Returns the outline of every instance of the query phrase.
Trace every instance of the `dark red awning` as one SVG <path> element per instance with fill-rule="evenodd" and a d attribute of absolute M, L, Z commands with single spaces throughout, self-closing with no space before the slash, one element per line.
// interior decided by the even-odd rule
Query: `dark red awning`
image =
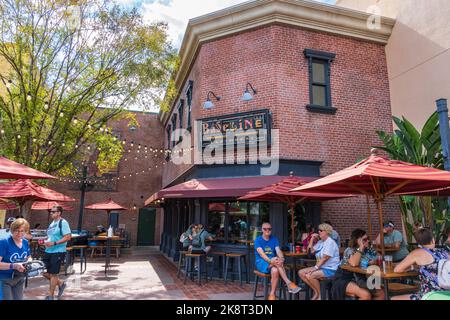
<path fill-rule="evenodd" d="M 225 197 L 230 197 L 235 198 L 240 197 L 251 191 L 256 190 L 275 183 L 287 178 L 286 176 L 255 176 L 251 177 L 224 178 L 206 179 L 193 179 L 168 188 L 162 189 L 154 194 L 146 200 L 145 205 L 151 204 L 158 200 L 165 198 L 202 198 Z M 310 180 L 312 178 L 304 178 Z"/>

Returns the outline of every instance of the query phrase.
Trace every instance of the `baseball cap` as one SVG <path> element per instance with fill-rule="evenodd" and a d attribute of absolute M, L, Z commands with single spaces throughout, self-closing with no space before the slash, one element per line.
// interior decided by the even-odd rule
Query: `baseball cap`
<path fill-rule="evenodd" d="M 13 217 L 11 217 L 7 219 L 7 223 L 11 223 L 15 221 L 16 219 Z"/>
<path fill-rule="evenodd" d="M 385 223 L 384 222 L 384 226 L 385 228 L 390 227 L 394 228 L 396 226 L 391 222 L 390 221 Z"/>

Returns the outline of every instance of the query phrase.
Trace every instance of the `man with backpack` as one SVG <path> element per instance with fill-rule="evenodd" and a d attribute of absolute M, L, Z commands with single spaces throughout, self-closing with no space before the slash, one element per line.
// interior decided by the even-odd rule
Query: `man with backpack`
<path fill-rule="evenodd" d="M 45 254 L 44 261 L 47 271 L 42 275 L 50 281 L 50 287 L 49 294 L 46 298 L 46 300 L 54 300 L 54 293 L 57 285 L 59 289 L 57 297 L 59 299 L 62 295 L 66 286 L 66 283 L 58 278 L 58 273 L 59 275 L 61 265 L 64 261 L 66 256 L 66 251 L 67 242 L 71 240 L 71 230 L 67 221 L 61 217 L 63 210 L 61 206 L 54 206 L 50 212 L 53 220 L 47 230 L 47 234 L 48 238 L 45 242 Z"/>
<path fill-rule="evenodd" d="M 197 224 L 197 225 L 193 234 L 192 235 L 191 248 L 192 248 L 191 252 L 194 253 L 206 253 L 206 254 L 210 251 L 211 247 L 206 245 L 206 240 L 213 240 L 213 235 L 206 230 L 202 224 Z"/>

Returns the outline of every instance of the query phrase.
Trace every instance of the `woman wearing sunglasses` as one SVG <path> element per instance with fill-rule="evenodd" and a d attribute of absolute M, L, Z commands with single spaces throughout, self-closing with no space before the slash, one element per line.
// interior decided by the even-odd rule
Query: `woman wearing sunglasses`
<path fill-rule="evenodd" d="M 318 230 L 318 234 L 313 235 L 310 241 L 308 248 L 316 257 L 317 261 L 316 265 L 310 268 L 306 268 L 299 271 L 299 276 L 307 285 L 311 287 L 314 292 L 314 294 L 311 300 L 320 300 L 320 284 L 319 279 L 324 278 L 329 278 L 333 277 L 339 265 L 339 249 L 335 241 L 330 236 L 334 229 L 328 224 L 320 224 Z M 316 245 L 314 245 L 314 239 L 317 239 L 320 238 Z"/>
<path fill-rule="evenodd" d="M 332 289 L 332 296 L 334 300 L 344 300 L 346 295 L 355 296 L 360 300 L 384 300 L 384 292 L 381 288 L 377 289 L 369 289 L 367 285 L 367 280 L 366 276 L 358 274 L 339 268 L 335 276 Z M 368 236 L 364 230 L 356 229 L 352 233 L 348 248 L 344 251 L 343 258 L 340 265 L 349 265 L 353 267 L 360 267 L 365 269 L 370 265 L 376 265 L 377 254 L 376 251 L 369 247 L 369 241 Z"/>

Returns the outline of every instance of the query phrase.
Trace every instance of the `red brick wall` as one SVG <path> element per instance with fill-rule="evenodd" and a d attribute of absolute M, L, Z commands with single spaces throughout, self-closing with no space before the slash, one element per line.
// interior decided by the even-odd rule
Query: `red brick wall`
<path fill-rule="evenodd" d="M 325 175 L 353 164 L 358 159 L 368 156 L 371 147 L 380 143 L 375 130 L 392 131 L 392 126 L 388 79 L 384 46 L 350 38 L 279 25 L 273 25 L 203 44 L 187 80 L 194 80 L 193 119 L 268 108 L 273 112 L 274 128 L 280 130 L 280 157 L 285 159 L 318 160 L 324 161 L 320 174 Z M 336 59 L 331 65 L 332 105 L 338 109 L 335 115 L 312 113 L 307 111 L 305 107 L 309 102 L 308 62 L 302 53 L 305 48 L 336 53 Z M 345 239 L 354 227 L 363 227 L 367 224 L 365 199 L 343 201 L 339 204 L 323 204 L 322 217 L 331 220 Z M 190 166 L 176 166 L 168 164 L 163 175 L 163 185 L 173 180 Z M 251 102 L 241 102 L 241 96 L 248 81 L 259 91 Z M 396 199 L 386 203 L 386 214 L 398 223 L 400 217 Z M 215 106 L 212 110 L 203 110 L 202 105 L 209 90 L 222 97 L 221 101 L 212 100 Z M 378 231 L 376 220 L 374 210 L 373 227 Z"/>
<path fill-rule="evenodd" d="M 139 211 L 144 205 L 144 201 L 152 194 L 161 189 L 162 169 L 159 165 L 157 169 L 142 174 L 142 170 L 147 170 L 149 165 L 154 166 L 157 162 L 162 164 L 163 156 L 161 155 L 157 157 L 149 157 L 146 160 L 142 155 L 136 161 L 133 156 L 126 156 L 127 161 L 124 161 L 124 156 L 119 163 L 119 172 L 121 179 L 117 183 L 117 191 L 109 192 L 92 191 L 86 193 L 85 204 L 88 205 L 93 203 L 107 200 L 110 198 L 125 207 L 130 208 L 130 210 L 122 211 L 119 216 L 119 224 L 126 224 L 126 230 L 130 231 L 131 237 L 131 244 L 136 245 Z M 128 120 L 120 120 L 111 125 L 114 131 L 119 132 L 122 139 L 126 139 L 129 142 L 134 141 L 135 147 L 140 143 L 143 149 L 145 145 L 159 148 L 163 148 L 163 128 L 160 122 L 158 114 L 145 114 L 137 113 L 137 118 L 140 125 L 135 131 L 131 131 L 128 127 Z M 101 224 L 106 226 L 107 222 L 107 214 L 103 211 L 84 210 L 83 229 L 94 230 L 96 226 Z M 74 208 L 73 212 L 64 213 L 64 218 L 69 221 L 71 228 L 76 229 L 78 223 L 79 205 L 79 201 L 71 204 Z M 71 190 L 66 183 L 53 183 L 49 186 L 58 191 L 73 197 L 79 200 L 81 192 Z M 33 226 L 37 223 L 41 223 L 41 227 L 46 227 L 47 223 L 47 212 L 33 211 L 31 215 L 31 225 Z M 159 224 L 161 223 L 161 209 L 157 209 L 157 213 L 155 229 L 155 244 L 159 244 L 160 240 L 160 233 L 162 229 Z M 139 176 L 133 176 L 132 178 L 122 179 L 123 175 L 128 175 L 136 172 L 140 172 Z M 137 206 L 137 210 L 132 209 L 135 203 Z"/>

